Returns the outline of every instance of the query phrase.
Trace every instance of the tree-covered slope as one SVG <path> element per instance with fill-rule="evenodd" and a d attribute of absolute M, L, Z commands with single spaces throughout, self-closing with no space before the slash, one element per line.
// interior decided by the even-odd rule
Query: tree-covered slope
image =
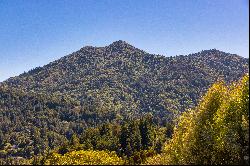
<path fill-rule="evenodd" d="M 72 100 L 76 101 L 77 105 L 83 105 L 87 102 L 91 103 L 104 111 L 114 111 L 120 114 L 133 116 L 138 113 L 145 112 L 151 112 L 163 116 L 177 110 L 182 111 L 186 108 L 192 107 L 196 104 L 198 99 L 209 87 L 213 83 L 220 78 L 224 79 L 229 82 L 241 78 L 244 73 L 248 72 L 248 60 L 237 55 L 222 52 L 214 49 L 184 56 L 166 57 L 147 53 L 134 47 L 123 41 L 117 41 L 106 47 L 96 47 L 86 46 L 75 52 L 51 63 L 42 67 L 41 66 L 19 76 L 11 78 L 0 84 L 5 87 L 14 88 L 29 93 L 33 92 L 42 94 L 51 95 L 68 100 Z"/>

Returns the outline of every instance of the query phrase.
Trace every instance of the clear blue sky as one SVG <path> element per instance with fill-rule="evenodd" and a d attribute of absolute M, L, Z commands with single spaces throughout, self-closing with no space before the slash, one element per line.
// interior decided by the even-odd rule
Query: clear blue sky
<path fill-rule="evenodd" d="M 101 46 L 107 45 L 117 40 L 124 40 L 138 48 L 142 49 L 150 53 L 161 54 L 167 56 L 183 55 L 197 52 L 203 50 L 215 48 L 226 52 L 235 53 L 245 57 L 249 57 L 249 0 L 0 0 L 0 82 L 12 76 L 18 75 L 35 67 L 44 65 L 50 62 L 77 50 L 86 45 Z"/>

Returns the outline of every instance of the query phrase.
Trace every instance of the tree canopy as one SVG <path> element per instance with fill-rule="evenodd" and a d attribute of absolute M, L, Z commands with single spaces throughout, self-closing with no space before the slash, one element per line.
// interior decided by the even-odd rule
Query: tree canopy
<path fill-rule="evenodd" d="M 193 109 L 183 113 L 179 118 L 178 124 L 174 130 L 173 138 L 166 143 L 164 149 L 164 153 L 148 159 L 146 164 L 249 164 L 249 153 L 248 155 L 249 146 L 249 76 L 245 75 L 240 81 L 232 83 L 230 86 L 226 86 L 224 82 L 215 83 L 208 91 L 204 97 L 203 97 L 198 106 Z"/>

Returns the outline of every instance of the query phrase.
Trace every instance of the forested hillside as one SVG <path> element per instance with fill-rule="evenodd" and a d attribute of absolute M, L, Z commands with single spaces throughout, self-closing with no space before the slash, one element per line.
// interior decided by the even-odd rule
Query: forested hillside
<path fill-rule="evenodd" d="M 222 81 L 215 83 L 204 96 L 197 107 L 188 111 L 183 113 L 178 119 L 178 122 L 175 127 L 173 136 L 171 139 L 167 139 L 164 146 L 161 154 L 156 155 L 150 150 L 150 145 L 146 145 L 149 149 L 146 150 L 135 150 L 135 153 L 129 158 L 123 157 L 123 161 L 116 156 L 112 155 L 115 159 L 110 159 L 110 157 L 101 157 L 97 163 L 96 153 L 103 153 L 95 149 L 94 154 L 92 150 L 88 151 L 76 150 L 65 152 L 62 156 L 60 151 L 49 154 L 48 156 L 43 158 L 41 164 L 63 164 L 67 163 L 74 164 L 89 164 L 90 162 L 88 158 L 90 156 L 92 164 L 101 164 L 104 162 L 111 164 L 136 164 L 140 163 L 150 165 L 189 165 L 193 164 L 198 165 L 249 165 L 249 76 L 245 75 L 242 79 L 228 86 Z M 130 135 L 132 143 L 134 141 L 137 143 L 132 145 L 140 145 L 143 141 L 143 137 L 140 137 L 140 133 L 145 133 L 132 130 Z M 145 119 L 142 124 L 148 123 L 151 124 L 150 119 Z M 127 146 L 126 151 L 132 150 L 131 146 Z M 78 146 L 74 145 L 75 148 L 80 146 L 78 142 Z M 100 134 L 97 138 L 101 138 Z M 157 141 L 157 138 L 152 139 Z M 133 136 L 137 133 L 136 137 Z M 160 133 L 158 130 L 156 133 Z M 109 142 L 107 139 L 105 142 Z"/>
<path fill-rule="evenodd" d="M 37 94 L 43 94 L 56 96 L 68 100 L 76 100 L 79 106 L 87 102 L 91 102 L 104 110 L 115 111 L 122 115 L 126 109 L 126 114 L 134 114 L 138 112 L 156 112 L 160 114 L 162 112 L 170 112 L 174 110 L 178 110 L 182 111 L 186 108 L 193 106 L 197 103 L 197 99 L 207 90 L 209 86 L 219 78 L 224 79 L 229 82 L 241 78 L 248 70 L 248 60 L 239 56 L 226 53 L 213 49 L 185 56 L 167 57 L 149 54 L 130 45 L 123 41 L 117 41 L 106 47 L 92 47 L 90 46 L 84 47 L 78 51 L 71 54 L 49 64 L 32 70 L 17 77 L 11 78 L 0 84 L 9 88 L 15 88 L 28 93 L 33 92 Z"/>
<path fill-rule="evenodd" d="M 73 53 L 42 67 L 38 67 L 28 72 L 0 83 L 0 160 L 2 164 L 29 163 L 50 163 L 54 161 L 53 157 L 46 162 L 44 157 L 52 153 L 59 156 L 64 154 L 73 155 L 73 151 L 84 150 L 76 153 L 109 155 L 116 162 L 120 162 L 120 157 L 125 161 L 121 163 L 134 164 L 143 163 L 149 157 L 162 152 L 161 148 L 165 141 L 171 138 L 176 117 L 189 108 L 196 108 L 198 101 L 217 80 L 225 80 L 226 84 L 239 79 L 245 74 L 249 72 L 248 59 L 232 54 L 222 52 L 214 49 L 184 56 L 168 57 L 150 54 L 134 47 L 123 41 L 117 41 L 106 47 L 98 47 L 86 46 Z M 102 150 L 114 151 L 116 155 L 111 154 Z"/>

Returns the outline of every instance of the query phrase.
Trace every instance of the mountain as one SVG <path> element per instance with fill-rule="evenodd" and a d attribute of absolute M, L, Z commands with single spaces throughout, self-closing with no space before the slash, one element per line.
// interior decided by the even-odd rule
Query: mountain
<path fill-rule="evenodd" d="M 68 139 L 70 139 L 73 133 L 81 134 L 86 128 L 96 126 L 105 122 L 114 122 L 119 124 L 129 119 L 140 118 L 150 113 L 156 123 L 162 124 L 170 123 L 175 116 L 184 111 L 197 105 L 199 99 L 215 81 L 224 79 L 227 83 L 240 79 L 244 74 L 249 72 L 249 59 L 233 54 L 226 53 L 215 49 L 207 50 L 192 54 L 172 57 L 150 54 L 131 45 L 123 41 L 119 40 L 105 47 L 97 47 L 87 46 L 69 55 L 63 57 L 42 67 L 38 67 L 16 77 L 12 77 L 5 81 L 0 83 L 0 150 L 3 145 L 3 141 L 19 147 L 32 147 L 28 153 L 26 148 L 20 152 L 12 148 L 10 154 L 18 156 L 29 157 L 33 154 L 38 154 L 44 151 L 47 147 L 54 148 L 62 144 Z"/>
<path fill-rule="evenodd" d="M 166 57 L 147 53 L 130 45 L 124 41 L 119 40 L 105 47 L 98 47 L 86 46 L 73 53 L 42 67 L 39 67 L 3 82 L 1 85 L 8 88 L 21 90 L 26 93 L 36 93 L 50 95 L 57 97 L 76 101 L 79 105 L 91 100 L 100 108 L 107 109 L 111 111 L 121 112 L 128 111 L 133 114 L 139 112 L 154 112 L 163 113 L 175 110 L 179 110 L 183 111 L 187 108 L 194 106 L 199 98 L 209 87 L 213 83 L 219 78 L 223 78 L 228 82 L 236 80 L 243 76 L 244 73 L 248 72 L 248 59 L 232 54 L 222 52 L 214 49 L 203 51 L 185 56 Z"/>

